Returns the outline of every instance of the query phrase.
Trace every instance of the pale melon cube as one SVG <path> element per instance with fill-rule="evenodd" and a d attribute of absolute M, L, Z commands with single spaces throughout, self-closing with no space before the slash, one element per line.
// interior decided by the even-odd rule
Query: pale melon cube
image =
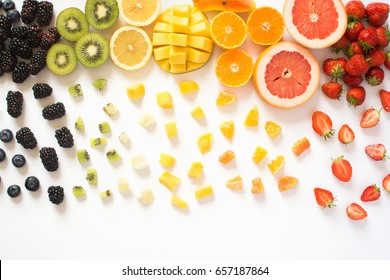
<path fill-rule="evenodd" d="M 177 187 L 181 180 L 180 179 L 180 178 L 174 175 L 167 171 L 164 171 L 160 177 L 159 178 L 159 182 L 172 191 Z"/>
<path fill-rule="evenodd" d="M 213 41 L 210 39 L 205 37 L 197 36 L 188 36 L 188 40 L 187 43 L 189 47 L 191 47 L 205 51 L 211 53 L 213 49 Z"/>
<path fill-rule="evenodd" d="M 145 188 L 138 193 L 137 198 L 142 204 L 146 206 L 148 205 L 153 201 L 154 197 L 153 191 L 149 188 Z"/>
<path fill-rule="evenodd" d="M 163 109 L 172 109 L 173 107 L 173 102 L 171 94 L 168 92 L 160 92 L 162 93 L 157 93 L 156 98 L 157 96 L 157 104 Z"/>
<path fill-rule="evenodd" d="M 168 46 L 162 46 L 154 48 L 154 56 L 157 61 L 160 60 L 168 59 L 169 57 L 171 46 L 167 45 Z"/>
<path fill-rule="evenodd" d="M 145 94 L 145 88 L 143 84 L 139 83 L 140 84 L 135 84 L 126 88 L 128 98 L 131 99 L 135 100 L 140 98 L 144 96 Z"/>
<path fill-rule="evenodd" d="M 131 191 L 131 189 L 129 183 L 126 178 L 120 177 L 118 179 L 118 188 L 119 192 L 124 193 L 122 192 L 127 192 Z"/>
<path fill-rule="evenodd" d="M 191 80 L 187 81 L 183 81 L 178 83 L 181 94 L 185 94 L 195 92 L 199 90 L 199 86 L 195 81 Z"/>
<path fill-rule="evenodd" d="M 146 128 L 150 128 L 151 127 L 156 123 L 156 119 L 153 115 L 149 113 L 145 113 L 139 120 L 139 124 Z"/>
<path fill-rule="evenodd" d="M 173 195 L 170 200 L 171 204 L 181 209 L 185 209 L 188 208 L 188 203 L 179 197 L 175 195 Z"/>
<path fill-rule="evenodd" d="M 192 117 L 197 120 L 198 120 L 202 119 L 205 115 L 205 114 L 203 110 L 199 105 L 198 107 L 194 108 L 191 112 Z"/>
<path fill-rule="evenodd" d="M 155 26 L 154 27 L 154 32 L 169 33 L 170 33 L 174 30 L 172 30 L 172 25 L 167 23 L 161 22 L 156 22 Z"/>
<path fill-rule="evenodd" d="M 172 33 L 170 37 L 171 43 L 171 45 L 176 46 L 186 47 L 187 45 L 187 43 L 188 35 L 184 34 Z"/>
<path fill-rule="evenodd" d="M 192 48 L 188 48 L 187 51 L 188 60 L 195 63 L 205 63 L 209 60 L 210 54 L 211 53 L 206 52 L 196 49 Z"/>
<path fill-rule="evenodd" d="M 172 156 L 165 153 L 161 153 L 159 163 L 168 168 L 172 168 L 176 161 L 176 159 Z"/>
<path fill-rule="evenodd" d="M 177 134 L 177 130 L 176 123 L 175 122 L 171 122 L 166 124 L 165 123 L 165 128 L 167 137 L 170 139 L 176 137 L 178 133 Z"/>
<path fill-rule="evenodd" d="M 126 132 L 122 132 L 119 136 L 118 138 L 121 143 L 125 145 L 129 143 L 130 141 L 130 139 L 127 133 Z"/>
<path fill-rule="evenodd" d="M 201 175 L 203 171 L 203 164 L 200 162 L 193 162 L 191 165 L 190 169 L 188 171 L 187 175 L 196 179 L 198 179 Z"/>
<path fill-rule="evenodd" d="M 186 65 L 187 57 L 187 48 L 185 47 L 172 46 L 170 49 L 169 56 L 169 62 L 172 64 L 177 64 Z"/>
<path fill-rule="evenodd" d="M 208 187 L 204 187 L 197 190 L 195 190 L 195 196 L 197 200 L 199 200 L 208 196 L 214 195 L 213 194 L 213 190 L 212 186 L 206 186 Z"/>
<path fill-rule="evenodd" d="M 134 156 L 130 161 L 131 166 L 135 169 L 140 170 L 144 169 L 148 167 L 148 163 L 144 155 L 136 155 L 138 156 Z"/>
<path fill-rule="evenodd" d="M 171 35 L 171 33 L 153 33 L 152 42 L 153 46 L 168 45 L 170 45 L 172 40 Z"/>

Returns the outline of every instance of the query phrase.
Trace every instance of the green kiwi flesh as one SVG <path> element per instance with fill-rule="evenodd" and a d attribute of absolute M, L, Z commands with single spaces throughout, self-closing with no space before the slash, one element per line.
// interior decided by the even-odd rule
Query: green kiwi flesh
<path fill-rule="evenodd" d="M 76 68 L 77 64 L 77 58 L 74 49 L 71 45 L 63 43 L 55 43 L 49 50 L 46 59 L 47 65 L 50 70 L 55 74 L 61 76 L 69 74 Z"/>
<path fill-rule="evenodd" d="M 91 32 L 84 35 L 76 42 L 75 47 L 75 51 L 77 59 L 86 67 L 90 68 L 94 68 L 103 65 L 107 60 L 109 56 L 109 44 L 107 40 L 102 35 L 95 33 Z"/>
<path fill-rule="evenodd" d="M 80 9 L 73 7 L 63 10 L 58 16 L 56 22 L 56 26 L 61 36 L 67 40 L 72 42 L 76 41 L 83 35 L 89 32 L 89 24 L 84 13 Z"/>
<path fill-rule="evenodd" d="M 108 28 L 114 25 L 118 19 L 119 13 L 118 4 L 116 0 L 87 0 L 85 7 L 85 12 L 87 20 L 92 27 L 97 30 L 103 30 Z"/>

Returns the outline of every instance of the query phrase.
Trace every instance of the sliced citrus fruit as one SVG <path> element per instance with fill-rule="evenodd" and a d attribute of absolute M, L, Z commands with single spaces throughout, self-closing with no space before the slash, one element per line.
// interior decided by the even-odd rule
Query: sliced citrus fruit
<path fill-rule="evenodd" d="M 212 19 L 210 27 L 211 35 L 214 42 L 219 46 L 225 49 L 229 49 L 236 48 L 242 45 L 246 38 L 247 33 L 245 23 L 243 19 L 235 13 L 231 12 L 221 12 Z"/>
<path fill-rule="evenodd" d="M 155 21 L 158 16 L 160 12 L 160 7 L 161 5 L 160 0 L 119 0 L 119 10 L 120 14 L 125 21 L 129 24 L 135 26 L 145 26 L 150 25 L 154 21 Z"/>
<path fill-rule="evenodd" d="M 200 10 L 203 11 L 210 11 L 215 10 L 220 11 L 241 12 L 247 12 L 252 10 L 256 8 L 256 4 L 254 0 L 231 0 L 227 1 L 213 0 L 193 0 L 194 6 Z"/>
<path fill-rule="evenodd" d="M 291 176 L 284 176 L 278 180 L 278 188 L 280 192 L 283 192 L 289 189 L 294 188 L 297 184 L 299 180 L 298 178 Z"/>
<path fill-rule="evenodd" d="M 234 87 L 238 87 L 243 85 L 247 83 L 252 76 L 253 68 L 253 60 L 251 56 L 245 52 L 241 50 L 237 49 L 231 49 L 221 54 L 217 60 L 215 70 L 216 75 L 219 81 L 223 84 L 227 86 Z"/>
<path fill-rule="evenodd" d="M 235 159 L 235 153 L 233 151 L 229 150 L 227 151 L 226 151 L 221 155 L 219 157 L 219 161 L 224 164 L 228 164 L 230 162 Z"/>
<path fill-rule="evenodd" d="M 253 194 L 257 194 L 263 192 L 264 190 L 264 186 L 262 181 L 260 177 L 257 177 L 252 180 L 252 186 L 251 191 Z"/>
<path fill-rule="evenodd" d="M 262 45 L 271 45 L 277 43 L 282 37 L 284 33 L 284 21 L 282 16 L 280 12 L 274 8 L 265 6 L 256 9 L 251 12 L 246 23 L 248 32 L 251 39 L 254 43 Z"/>
<path fill-rule="evenodd" d="M 234 121 L 230 120 L 230 121 L 223 122 L 220 126 L 220 130 L 225 137 L 230 140 L 234 137 L 235 132 L 235 128 Z"/>
<path fill-rule="evenodd" d="M 152 53 L 152 46 L 151 41 L 147 34 L 143 29 L 136 27 L 128 26 L 124 26 L 115 31 L 111 38 L 110 43 L 110 54 L 111 58 L 116 65 L 121 68 L 125 70 L 135 70 L 144 67 L 151 57 Z"/>
<path fill-rule="evenodd" d="M 248 113 L 245 119 L 244 124 L 245 126 L 250 127 L 254 127 L 258 125 L 259 117 L 258 109 L 257 106 L 254 106 Z"/>
<path fill-rule="evenodd" d="M 216 105 L 219 106 L 225 106 L 233 104 L 237 100 L 237 96 L 233 93 L 230 92 L 226 90 L 224 90 L 220 92 L 216 100 Z"/>
<path fill-rule="evenodd" d="M 342 1 L 338 0 L 323 0 L 319 1 L 315 0 L 286 0 L 283 11 L 284 20 L 289 33 L 296 41 L 302 45 L 310 48 L 319 49 L 327 47 L 338 41 L 343 35 L 347 27 L 347 15 Z"/>
<path fill-rule="evenodd" d="M 233 190 L 242 190 L 243 188 L 243 183 L 242 179 L 240 175 L 237 176 L 226 181 L 226 187 Z"/>
<path fill-rule="evenodd" d="M 259 95 L 269 104 L 276 107 L 286 109 L 296 107 L 308 101 L 313 95 L 317 89 L 319 82 L 320 69 L 317 61 L 310 51 L 296 43 L 286 42 L 281 42 L 269 47 L 262 52 L 257 60 L 255 65 L 253 79 L 255 87 Z"/>
<path fill-rule="evenodd" d="M 282 131 L 282 127 L 274 122 L 270 121 L 267 121 L 265 125 L 265 129 L 270 138 L 273 139 L 277 137 Z"/>
<path fill-rule="evenodd" d="M 268 166 L 272 174 L 276 174 L 284 165 L 285 159 L 283 155 L 278 155 L 275 159 L 271 160 L 272 161 L 268 163 Z"/>

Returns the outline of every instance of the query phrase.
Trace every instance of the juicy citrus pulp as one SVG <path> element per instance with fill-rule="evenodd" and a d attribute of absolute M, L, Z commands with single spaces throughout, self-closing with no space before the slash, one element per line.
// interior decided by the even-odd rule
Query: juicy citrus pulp
<path fill-rule="evenodd" d="M 224 90 L 220 92 L 216 100 L 216 105 L 219 106 L 224 106 L 232 104 L 237 100 L 237 96 L 233 93 L 230 92 L 226 90 Z"/>
<path fill-rule="evenodd" d="M 210 29 L 212 38 L 215 43 L 219 46 L 225 49 L 229 49 L 236 48 L 242 45 L 246 38 L 247 33 L 245 23 L 243 19 L 235 13 L 231 12 L 222 12 L 217 15 L 212 19 Z"/>
<path fill-rule="evenodd" d="M 160 0 L 119 0 L 119 10 L 120 14 L 125 21 L 129 24 L 135 26 L 146 26 L 152 23 L 157 18 L 160 11 L 160 7 L 161 5 Z"/>

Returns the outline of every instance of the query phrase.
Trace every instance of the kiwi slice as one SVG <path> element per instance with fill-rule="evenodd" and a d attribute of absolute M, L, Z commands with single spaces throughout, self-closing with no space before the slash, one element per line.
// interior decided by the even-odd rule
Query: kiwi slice
<path fill-rule="evenodd" d="M 98 137 L 100 138 L 92 138 L 90 139 L 90 143 L 91 147 L 96 147 L 107 144 L 107 142 L 106 138 L 102 137 Z"/>
<path fill-rule="evenodd" d="M 116 0 L 87 0 L 85 7 L 85 12 L 87 20 L 94 29 L 101 30 L 107 29 L 115 24 L 118 18 L 119 14 L 118 4 Z"/>
<path fill-rule="evenodd" d="M 86 192 L 83 187 L 79 186 L 74 186 L 76 187 L 73 187 L 72 191 L 74 196 L 80 198 L 80 197 L 84 197 L 86 194 Z"/>
<path fill-rule="evenodd" d="M 90 156 L 87 150 L 83 149 L 81 149 L 77 151 L 77 157 L 80 163 L 83 163 L 89 161 L 90 157 Z"/>
<path fill-rule="evenodd" d="M 84 35 L 78 39 L 75 45 L 75 51 L 77 59 L 86 67 L 90 68 L 94 68 L 103 65 L 107 60 L 109 56 L 109 44 L 106 38 L 99 34 L 91 32 Z"/>
<path fill-rule="evenodd" d="M 95 168 L 88 168 L 86 176 L 86 182 L 87 180 L 88 184 L 93 185 L 97 185 L 98 180 L 98 176 L 97 171 Z"/>
<path fill-rule="evenodd" d="M 76 68 L 77 64 L 77 59 L 74 48 L 71 45 L 63 43 L 56 43 L 50 48 L 46 57 L 47 66 L 54 74 L 62 76 L 69 74 Z"/>
<path fill-rule="evenodd" d="M 121 157 L 119 153 L 114 149 L 109 149 L 111 150 L 107 151 L 106 155 L 107 159 L 111 162 L 109 163 L 113 163 L 121 159 Z"/>
<path fill-rule="evenodd" d="M 80 131 L 84 131 L 85 129 L 84 122 L 81 116 L 79 116 L 76 121 L 74 125 L 76 129 Z"/>
<path fill-rule="evenodd" d="M 107 82 L 107 80 L 105 79 L 98 79 L 93 82 L 92 83 L 93 86 L 97 89 L 101 91 L 103 90 Z"/>
<path fill-rule="evenodd" d="M 83 91 L 81 85 L 79 84 L 73 84 L 68 87 L 68 92 L 69 92 L 71 96 L 76 96 L 83 95 Z"/>
<path fill-rule="evenodd" d="M 63 10 L 58 16 L 56 22 L 56 26 L 61 36 L 67 40 L 72 42 L 77 41 L 80 37 L 89 32 L 89 24 L 84 13 L 80 9 L 73 7 Z"/>
<path fill-rule="evenodd" d="M 106 121 L 103 122 L 98 125 L 98 127 L 101 133 L 104 133 L 111 132 L 111 128 L 109 123 Z"/>

